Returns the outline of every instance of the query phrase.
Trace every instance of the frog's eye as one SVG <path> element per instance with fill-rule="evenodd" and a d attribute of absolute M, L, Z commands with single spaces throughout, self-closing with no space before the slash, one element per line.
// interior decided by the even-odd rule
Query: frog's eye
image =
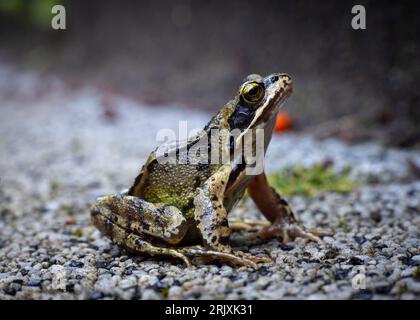
<path fill-rule="evenodd" d="M 242 89 L 241 95 L 244 101 L 249 104 L 255 104 L 261 100 L 264 96 L 264 89 L 262 85 L 256 82 L 252 82 L 245 84 Z"/>

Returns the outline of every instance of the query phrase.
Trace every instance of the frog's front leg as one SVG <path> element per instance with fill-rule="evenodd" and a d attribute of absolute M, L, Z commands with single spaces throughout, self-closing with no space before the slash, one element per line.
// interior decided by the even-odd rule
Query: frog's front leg
<path fill-rule="evenodd" d="M 248 192 L 251 197 L 259 209 L 272 224 L 263 228 L 255 235 L 260 238 L 281 237 L 283 242 L 288 242 L 290 238 L 292 239 L 300 237 L 321 243 L 320 236 L 332 235 L 335 233 L 316 230 L 307 231 L 303 226 L 300 226 L 295 217 L 292 210 L 288 204 L 269 184 L 265 173 L 262 173 L 254 178 L 248 186 Z"/>
<path fill-rule="evenodd" d="M 114 242 L 130 251 L 138 253 L 144 253 L 152 255 L 164 255 L 169 256 L 183 260 L 187 266 L 191 266 L 190 260 L 181 252 L 177 249 L 153 244 L 154 243 L 167 243 L 170 245 L 174 245 L 180 242 L 185 235 L 188 229 L 188 225 L 186 220 L 180 211 L 175 207 L 162 204 L 153 204 L 136 197 L 123 194 L 107 195 L 99 199 L 91 208 L 91 217 L 94 224 L 103 234 L 107 236 Z"/>
<path fill-rule="evenodd" d="M 229 244 L 230 229 L 229 228 L 226 209 L 223 204 L 224 198 L 224 193 L 232 168 L 228 165 L 224 165 L 205 182 L 197 191 L 194 201 L 195 208 L 194 217 L 197 223 L 197 226 L 202 236 L 205 248 L 200 248 L 196 249 L 196 255 L 206 257 L 217 259 L 236 264 L 248 265 L 257 268 L 256 262 L 270 262 L 271 260 L 267 258 L 260 258 L 249 255 L 239 251 L 234 252 Z"/>

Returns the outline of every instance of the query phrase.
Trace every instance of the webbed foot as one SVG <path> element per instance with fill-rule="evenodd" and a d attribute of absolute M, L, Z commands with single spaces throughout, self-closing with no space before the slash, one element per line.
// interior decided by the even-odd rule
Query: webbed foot
<path fill-rule="evenodd" d="M 269 226 L 264 227 L 260 230 L 249 237 L 251 239 L 257 239 L 255 238 L 263 239 L 281 237 L 283 243 L 288 243 L 286 242 L 292 241 L 297 238 L 303 238 L 309 241 L 313 241 L 322 244 L 323 242 L 321 237 L 326 236 L 331 236 L 335 234 L 334 232 L 330 232 L 321 230 L 305 230 L 305 228 L 294 223 L 292 224 L 273 224 Z"/>
<path fill-rule="evenodd" d="M 181 253 L 189 257 L 194 257 L 200 259 L 202 263 L 207 263 L 216 260 L 236 266 L 244 266 L 251 267 L 257 270 L 258 268 L 257 263 L 265 263 L 272 262 L 271 258 L 258 257 L 239 251 L 233 251 L 230 253 L 221 252 L 212 250 L 208 250 L 200 246 L 195 246 L 193 247 L 187 247 L 176 250 Z"/>

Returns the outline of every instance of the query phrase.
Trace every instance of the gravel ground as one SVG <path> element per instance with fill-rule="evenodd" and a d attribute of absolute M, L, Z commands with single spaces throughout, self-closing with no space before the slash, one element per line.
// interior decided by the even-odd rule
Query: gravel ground
<path fill-rule="evenodd" d="M 160 299 L 164 298 L 183 299 L 420 299 L 420 182 L 413 178 L 407 160 L 420 163 L 420 153 L 386 149 L 373 143 L 348 146 L 336 140 L 317 141 L 307 135 L 288 134 L 274 137 L 268 153 L 267 163 L 268 171 L 299 162 L 306 165 L 329 158 L 338 166 L 352 165 L 355 176 L 368 183 L 348 195 L 325 193 L 312 199 L 296 196 L 288 198 L 298 216 L 307 226 L 335 230 L 336 236 L 324 238 L 326 244 L 304 243 L 301 238 L 285 245 L 277 241 L 248 241 L 243 233 L 235 233 L 231 242 L 236 248 L 272 258 L 273 263 L 263 265 L 258 271 L 227 266 L 205 265 L 187 269 L 177 261 L 128 255 L 101 235 L 91 223 L 88 208 L 97 196 L 118 191 L 130 185 L 149 152 L 156 146 L 155 137 L 157 130 L 163 127 L 177 128 L 178 120 L 188 119 L 188 128 L 202 127 L 211 116 L 174 106 L 146 108 L 120 98 L 112 98 L 112 102 L 120 106 L 115 114 L 107 109 L 110 103 L 93 88 L 65 94 L 58 88 L 56 94 L 34 99 L 3 98 L 0 112 L 0 299 Z M 246 202 L 232 212 L 233 216 L 262 219 L 252 203 Z M 365 280 L 365 290 L 351 286 L 354 278 Z M 33 86 L 24 87 L 31 98 Z"/>

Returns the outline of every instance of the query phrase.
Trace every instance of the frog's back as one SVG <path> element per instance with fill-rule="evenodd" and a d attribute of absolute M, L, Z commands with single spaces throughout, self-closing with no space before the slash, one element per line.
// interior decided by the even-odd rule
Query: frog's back
<path fill-rule="evenodd" d="M 211 119 L 200 134 L 187 140 L 187 143 L 176 141 L 169 142 L 159 147 L 151 153 L 146 163 L 130 189 L 129 194 L 153 203 L 163 203 L 175 206 L 184 212 L 193 207 L 194 194 L 197 188 L 201 186 L 220 166 L 219 164 L 210 164 L 198 161 L 195 159 L 191 161 L 194 164 L 188 164 L 191 159 L 189 157 L 190 151 L 196 149 L 200 152 L 202 147 L 202 138 L 207 138 L 206 147 L 209 153 L 207 159 L 211 159 L 211 150 L 212 144 L 208 149 L 209 136 L 210 130 L 220 128 L 220 123 L 221 119 L 226 119 L 234 111 L 234 104 L 230 100 L 218 114 Z M 165 156 L 158 156 L 158 150 L 165 150 Z M 168 163 L 167 159 L 176 159 L 176 163 Z"/>
<path fill-rule="evenodd" d="M 129 195 L 132 195 L 153 203 L 163 203 L 175 206 L 182 210 L 192 207 L 194 194 L 195 190 L 207 180 L 217 168 L 215 165 L 204 164 L 200 164 L 164 163 L 157 160 L 153 151 L 148 160 L 129 191 Z"/>

